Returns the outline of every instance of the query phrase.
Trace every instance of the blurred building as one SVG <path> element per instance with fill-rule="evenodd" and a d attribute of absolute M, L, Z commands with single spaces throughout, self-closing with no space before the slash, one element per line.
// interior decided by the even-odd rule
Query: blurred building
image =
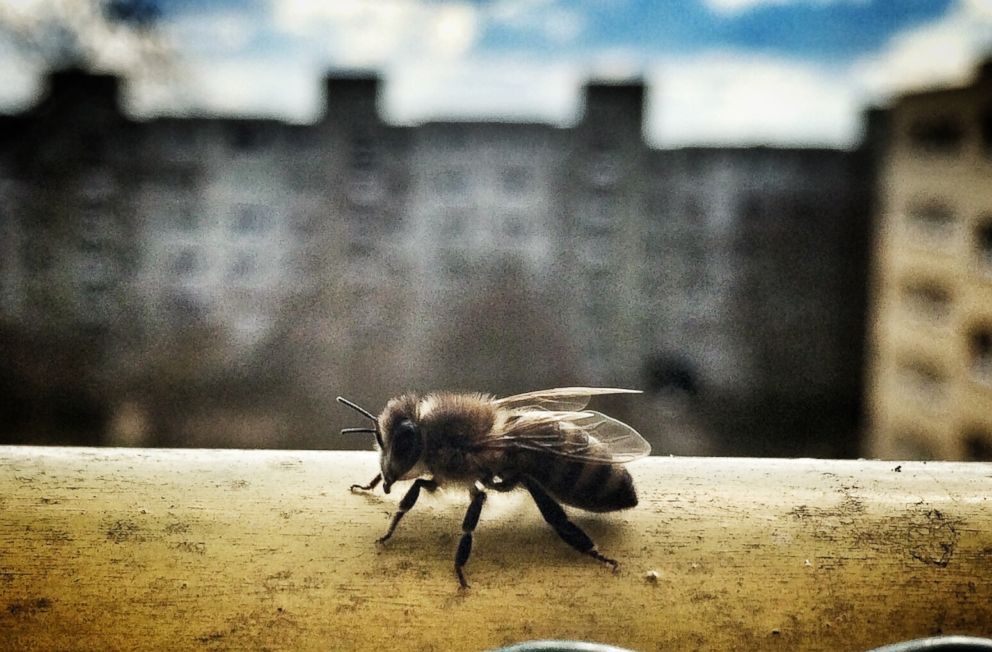
<path fill-rule="evenodd" d="M 655 181 L 646 205 L 647 231 L 643 245 L 647 275 L 645 339 L 653 344 L 646 366 L 652 380 L 700 393 L 713 403 L 706 411 L 713 428 L 726 435 L 726 450 L 763 454 L 810 451 L 823 444 L 827 454 L 853 453 L 857 448 L 857 425 L 860 419 L 862 362 L 869 213 L 863 153 L 824 149 L 696 148 L 654 152 L 651 166 Z"/>
<path fill-rule="evenodd" d="M 877 259 L 874 270 L 870 367 L 871 436 L 868 449 L 870 454 L 886 458 L 992 459 L 992 61 L 984 63 L 970 86 L 910 93 L 897 99 L 888 110 L 889 135 L 880 166 L 881 199 Z"/>
<path fill-rule="evenodd" d="M 160 118 L 139 123 L 120 111 L 118 79 L 66 70 L 50 75 L 46 97 L 24 114 L 0 118 L 0 248 L 0 316 L 10 327 L 61 334 L 90 333 L 90 364 L 103 371 L 99 386 L 129 405 L 154 401 L 164 382 L 188 412 L 200 401 L 242 399 L 243 409 L 261 410 L 267 400 L 282 406 L 288 420 L 310 417 L 297 431 L 325 433 L 336 429 L 323 405 L 332 386 L 371 403 L 409 387 L 454 387 L 506 392 L 563 383 L 635 386 L 699 397 L 694 408 L 724 442 L 723 452 L 790 451 L 853 454 L 859 414 L 868 213 L 863 153 L 824 149 L 736 148 L 650 149 L 642 138 L 645 87 L 639 82 L 588 84 L 580 117 L 573 126 L 487 122 L 436 122 L 406 128 L 383 123 L 377 109 L 380 81 L 373 75 L 339 74 L 326 78 L 326 114 L 312 126 L 236 118 Z M 162 409 L 156 431 L 181 431 L 173 409 Z M 310 440 L 282 440 L 277 432 L 267 445 L 306 445 Z M 178 435 L 154 441 L 217 443 Z M 311 397 L 307 410 L 285 398 Z M 223 392 L 208 389 L 227 378 Z"/>

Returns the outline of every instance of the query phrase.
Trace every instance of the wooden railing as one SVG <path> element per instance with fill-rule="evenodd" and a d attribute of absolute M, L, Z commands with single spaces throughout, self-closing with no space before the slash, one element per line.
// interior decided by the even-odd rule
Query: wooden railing
<path fill-rule="evenodd" d="M 373 453 L 0 447 L 0 649 L 481 650 L 532 639 L 582 639 L 638 649 L 775 650 L 856 650 L 939 633 L 992 635 L 992 464 L 745 459 L 651 458 L 630 464 L 642 501 L 631 511 L 598 515 L 569 511 L 606 554 L 621 561 L 619 574 L 566 546 L 542 520 L 527 493 L 489 494 L 466 570 L 471 589 L 460 590 L 452 566 L 468 496 L 460 489 L 422 497 L 386 545 L 376 545 L 404 489 L 398 484 L 391 495 L 350 493 L 349 484 L 368 481 L 378 469 Z"/>

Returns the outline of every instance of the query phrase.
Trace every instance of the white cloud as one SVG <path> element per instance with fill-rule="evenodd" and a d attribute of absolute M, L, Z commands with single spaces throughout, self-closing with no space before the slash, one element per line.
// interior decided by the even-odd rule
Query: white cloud
<path fill-rule="evenodd" d="M 33 62 L 24 57 L 9 43 L 0 38 L 0 79 L 4 80 L 0 88 L 0 112 L 17 112 L 25 109 L 34 99 L 40 90 L 40 81 L 41 67 L 37 61 Z"/>
<path fill-rule="evenodd" d="M 644 56 L 633 49 L 615 47 L 597 51 L 584 65 L 588 77 L 610 81 L 620 81 L 643 75 L 646 67 Z"/>
<path fill-rule="evenodd" d="M 321 43 L 327 55 L 340 65 L 361 66 L 379 66 L 401 57 L 405 58 L 418 55 L 450 57 L 462 56 L 474 46 L 479 32 L 479 11 L 470 2 L 426 3 L 413 0 L 335 0 L 331 2 L 314 2 L 310 0 L 273 0 L 271 8 L 275 27 L 289 35 Z"/>
<path fill-rule="evenodd" d="M 559 3 L 552 0 L 498 0 L 485 10 L 484 19 L 492 24 L 511 28 L 518 31 L 540 36 L 558 44 L 563 44 L 571 42 L 578 38 L 586 28 L 586 15 L 568 3 Z"/>
<path fill-rule="evenodd" d="M 749 10 L 761 5 L 781 5 L 788 4 L 791 0 L 704 0 L 704 3 L 712 12 L 723 15 L 729 15 L 741 13 Z"/>
<path fill-rule="evenodd" d="M 760 6 L 796 4 L 802 2 L 809 4 L 825 5 L 843 2 L 851 4 L 862 4 L 867 0 L 704 0 L 704 4 L 714 13 L 723 16 L 732 16 L 749 11 Z"/>
<path fill-rule="evenodd" d="M 164 36 L 172 42 L 185 45 L 187 49 L 201 55 L 205 53 L 234 53 L 247 47 L 251 41 L 264 27 L 258 16 L 232 9 L 229 10 L 182 14 L 165 22 L 163 26 Z"/>
<path fill-rule="evenodd" d="M 370 0 L 271 0 L 269 15 L 216 11 L 180 18 L 165 27 L 179 54 L 169 76 L 135 78 L 130 87 L 131 107 L 138 113 L 230 113 L 271 115 L 298 121 L 313 120 L 320 112 L 320 77 L 327 67 L 369 67 L 384 72 L 384 107 L 388 119 L 406 124 L 445 118 L 534 120 L 566 125 L 577 116 L 581 84 L 591 77 L 617 79 L 645 74 L 650 96 L 645 133 L 653 144 L 666 146 L 699 143 L 854 144 L 860 132 L 860 114 L 867 104 L 903 90 L 965 80 L 982 54 L 992 45 L 992 0 L 960 0 L 941 18 L 896 35 L 875 54 L 866 56 L 847 66 L 818 64 L 791 58 L 726 50 L 648 60 L 641 50 L 617 48 L 578 53 L 563 47 L 555 57 L 538 55 L 496 56 L 477 50 L 483 26 L 494 23 L 524 34 L 568 42 L 588 27 L 582 13 L 560 0 L 495 0 L 491 3 Z M 13 108 L 38 87 L 35 71 L 0 45 L 0 106 Z M 247 54 L 266 30 L 292 43 L 276 55 Z M 848 2 L 857 0 L 709 0 L 710 4 L 743 10 L 764 2 Z M 125 46 L 117 56 L 111 47 L 106 57 L 127 61 Z M 53 0 L 30 0 L 42 6 Z"/>
<path fill-rule="evenodd" d="M 186 60 L 173 78 L 136 79 L 129 86 L 129 110 L 139 116 L 185 114 L 251 115 L 272 117 L 299 122 L 315 121 L 320 112 L 320 69 L 292 60 L 230 58 L 216 59 Z"/>
<path fill-rule="evenodd" d="M 446 118 L 491 120 L 496 119 L 539 121 L 562 124 L 574 119 L 581 76 L 572 62 L 551 62 L 530 58 L 494 58 L 472 57 L 455 60 L 420 60 L 397 63 L 389 68 L 384 107 L 389 120 L 408 124 Z"/>
<path fill-rule="evenodd" d="M 160 58 L 165 52 L 160 41 L 154 36 L 123 27 L 109 20 L 103 10 L 103 4 L 96 2 L 63 2 L 59 0 L 21 0 L 12 3 L 0 4 L 0 24 L 4 36 L 18 42 L 21 56 L 37 60 L 41 65 L 61 66 L 77 57 L 81 58 L 98 70 L 127 73 L 149 65 L 149 61 Z"/>
<path fill-rule="evenodd" d="M 467 5 L 453 5 L 438 8 L 431 25 L 436 50 L 445 55 L 459 55 L 465 53 L 474 45 L 477 35 L 478 19 L 473 8 Z"/>
<path fill-rule="evenodd" d="M 755 57 L 736 52 L 717 52 L 668 60 L 651 67 L 645 76 L 649 94 L 645 128 L 647 140 L 656 146 L 676 146 L 690 144 L 813 144 L 853 145 L 859 135 L 861 102 L 843 74 L 809 65 L 768 57 Z M 389 71 L 384 107 L 390 120 L 405 123 L 451 118 L 535 120 L 564 126 L 575 120 L 581 104 L 581 85 L 590 79 L 623 79 L 640 76 L 645 66 L 634 52 L 616 50 L 598 56 L 595 62 L 567 60 L 550 63 L 536 58 L 492 59 L 478 57 L 442 62 L 409 62 L 393 66 Z"/>
<path fill-rule="evenodd" d="M 651 98 L 647 129 L 648 137 L 652 142 L 666 146 L 690 144 L 733 144 L 758 143 L 781 144 L 813 143 L 849 145 L 857 138 L 860 112 L 858 100 L 843 77 L 816 66 L 769 57 L 757 57 L 736 52 L 714 52 L 702 56 L 672 60 L 660 65 L 650 76 Z"/>
<path fill-rule="evenodd" d="M 958 0 L 957 4 L 940 19 L 895 35 L 881 52 L 862 58 L 851 67 L 853 81 L 862 88 L 865 96 L 876 102 L 893 94 L 929 86 L 967 83 L 981 57 L 992 55 L 992 0 Z"/>
<path fill-rule="evenodd" d="M 843 146 L 854 145 L 861 134 L 861 114 L 869 105 L 883 103 L 897 93 L 933 86 L 967 83 L 978 61 L 992 52 L 992 0 L 957 0 L 956 4 L 941 18 L 894 35 L 882 49 L 845 67 L 820 65 L 782 57 L 758 56 L 746 53 L 720 52 L 662 62 L 651 76 L 654 109 L 649 116 L 648 133 L 653 141 L 665 144 L 743 142 L 764 142 L 788 144 L 820 143 Z M 713 3 L 752 5 L 767 0 L 709 0 Z"/>

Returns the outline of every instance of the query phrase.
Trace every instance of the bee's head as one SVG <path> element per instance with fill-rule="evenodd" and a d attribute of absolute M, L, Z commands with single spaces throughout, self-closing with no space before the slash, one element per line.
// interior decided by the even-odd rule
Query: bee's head
<path fill-rule="evenodd" d="M 356 404 L 341 397 L 337 397 L 338 401 L 364 415 L 373 422 L 373 427 L 343 429 L 342 433 L 368 432 L 374 434 L 379 453 L 384 492 L 389 493 L 393 483 L 398 480 L 411 478 L 418 474 L 415 470 L 422 455 L 424 447 L 422 435 L 416 421 L 417 396 L 408 394 L 389 401 L 382 413 L 378 418 Z"/>
<path fill-rule="evenodd" d="M 407 479 L 416 475 L 415 469 L 421 459 L 424 449 L 423 435 L 416 419 L 416 410 L 417 398 L 412 395 L 405 395 L 389 401 L 377 421 L 381 429 L 380 454 L 380 462 L 384 492 L 389 493 L 392 483 L 398 480 Z"/>

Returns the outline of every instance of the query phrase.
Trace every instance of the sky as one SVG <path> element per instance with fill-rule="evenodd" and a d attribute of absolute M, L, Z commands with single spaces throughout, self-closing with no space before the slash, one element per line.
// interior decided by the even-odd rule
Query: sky
<path fill-rule="evenodd" d="M 346 0 L 163 0 L 158 32 L 168 51 L 167 63 L 151 69 L 134 65 L 133 44 L 114 35 L 94 37 L 101 67 L 129 71 L 127 108 L 139 117 L 166 114 L 264 115 L 301 123 L 315 120 L 321 112 L 321 77 L 330 69 L 376 70 L 384 79 L 381 111 L 387 121 L 403 125 L 443 119 L 518 120 L 568 125 L 579 117 L 582 85 L 590 79 L 643 79 L 648 88 L 645 136 L 652 145 L 664 147 L 694 144 L 755 144 L 853 146 L 861 136 L 861 111 L 903 92 L 929 86 L 967 83 L 978 61 L 992 54 L 992 0 Z M 0 36 L 0 110 L 18 110 L 38 92 L 40 65 Z M 29 14 L 67 6 L 58 0 L 0 0 L 11 11 Z"/>

